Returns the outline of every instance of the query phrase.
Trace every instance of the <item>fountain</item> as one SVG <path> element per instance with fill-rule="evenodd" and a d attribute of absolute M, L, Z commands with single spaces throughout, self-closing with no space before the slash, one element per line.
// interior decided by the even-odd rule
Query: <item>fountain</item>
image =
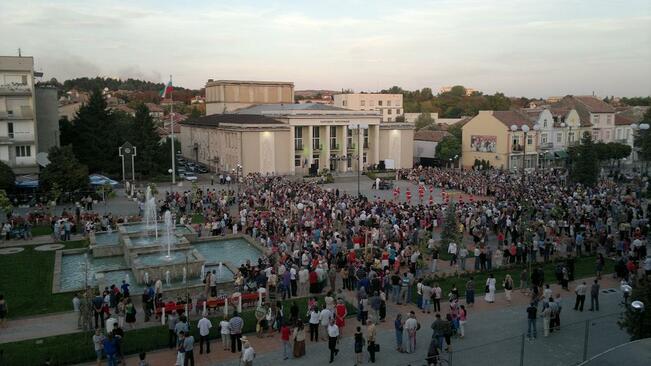
<path fill-rule="evenodd" d="M 182 283 L 184 283 L 185 284 L 187 280 L 187 270 L 185 266 L 183 268 L 183 274 Z"/>
<path fill-rule="evenodd" d="M 147 284 L 149 283 L 149 274 L 150 273 L 146 272 L 144 274 L 144 283 Z"/>
<path fill-rule="evenodd" d="M 175 224 L 172 219 L 171 213 L 168 209 L 164 214 L 164 220 L 166 232 L 166 236 L 163 244 L 167 244 L 167 254 L 165 257 L 166 260 L 171 260 L 171 248 L 173 241 L 173 231 L 175 227 Z"/>
<path fill-rule="evenodd" d="M 217 280 L 219 281 L 223 279 L 223 263 L 221 262 L 219 262 L 218 269 L 218 273 Z"/>
<path fill-rule="evenodd" d="M 155 234 L 155 238 L 158 239 L 158 230 L 157 215 L 156 198 L 152 194 L 151 187 L 148 186 L 146 190 L 144 206 L 144 218 L 146 226 L 145 226 L 147 236 L 149 233 L 149 231 L 154 230 Z"/>
<path fill-rule="evenodd" d="M 169 288 L 171 285 L 170 272 L 168 269 L 165 273 L 166 283 L 166 284 Z"/>

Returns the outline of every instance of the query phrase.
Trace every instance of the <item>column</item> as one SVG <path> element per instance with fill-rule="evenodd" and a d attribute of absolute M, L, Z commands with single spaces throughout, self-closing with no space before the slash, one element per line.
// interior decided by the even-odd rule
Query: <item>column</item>
<path fill-rule="evenodd" d="M 347 144 L 347 129 L 348 131 L 347 125 L 342 125 L 341 128 L 342 134 L 340 148 L 341 146 L 341 156 L 343 156 L 347 157 L 348 153 L 347 152 L 348 147 Z M 341 167 L 340 170 L 344 172 L 347 171 L 347 160 L 343 160 L 345 161 L 340 162 Z"/>
<path fill-rule="evenodd" d="M 324 164 L 322 164 L 324 170 L 325 169 L 330 169 L 330 127 L 331 126 L 327 125 L 322 127 L 325 131 L 324 136 L 324 140 L 321 140 L 321 144 L 323 147 L 322 151 L 321 158 L 324 162 Z"/>
<path fill-rule="evenodd" d="M 289 170 L 290 174 L 294 174 L 296 173 L 296 169 L 294 159 L 296 151 L 295 150 L 295 128 L 299 128 L 301 126 L 294 126 L 290 125 L 290 139 L 289 144 L 290 142 L 289 155 L 289 163 L 290 161 Z M 301 161 L 302 163 L 302 158 Z"/>
<path fill-rule="evenodd" d="M 307 149 L 308 159 L 308 169 L 310 168 L 313 163 L 313 153 L 312 142 L 313 126 L 309 124 L 308 129 L 308 135 L 306 140 L 305 136 L 305 134 L 303 139 L 304 143 L 304 149 Z"/>
<path fill-rule="evenodd" d="M 378 125 L 373 125 L 373 130 L 374 132 L 372 137 L 373 141 L 372 140 L 373 161 L 371 161 L 375 164 L 379 164 L 379 154 L 380 138 L 379 140 L 380 132 L 380 126 Z M 371 138 L 371 136 L 368 137 Z"/>

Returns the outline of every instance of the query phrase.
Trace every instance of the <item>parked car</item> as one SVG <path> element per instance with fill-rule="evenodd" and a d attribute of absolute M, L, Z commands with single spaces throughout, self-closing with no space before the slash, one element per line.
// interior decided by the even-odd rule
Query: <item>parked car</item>
<path fill-rule="evenodd" d="M 208 173 L 209 171 L 208 167 L 201 165 L 199 165 L 196 170 L 199 173 Z"/>
<path fill-rule="evenodd" d="M 197 175 L 193 173 L 185 173 L 183 178 L 188 181 L 197 181 L 198 179 Z"/>
<path fill-rule="evenodd" d="M 393 189 L 393 181 L 387 180 L 381 180 L 379 186 L 379 190 L 386 190 Z M 371 189 L 375 189 L 376 187 L 375 183 L 374 182 L 371 186 Z"/>

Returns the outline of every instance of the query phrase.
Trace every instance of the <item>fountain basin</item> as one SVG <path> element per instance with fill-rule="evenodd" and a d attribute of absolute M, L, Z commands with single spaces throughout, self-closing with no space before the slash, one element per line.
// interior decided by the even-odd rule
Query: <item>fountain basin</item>
<path fill-rule="evenodd" d="M 157 279 L 166 280 L 166 274 L 169 270 L 171 281 L 183 280 L 185 271 L 185 279 L 190 279 L 199 278 L 201 274 L 201 269 L 205 262 L 205 258 L 196 250 L 184 250 L 180 249 L 171 251 L 170 258 L 166 258 L 166 253 L 157 252 L 147 253 L 132 253 L 131 262 L 131 267 L 135 277 L 135 282 L 139 284 L 144 284 L 146 276 L 153 282 Z"/>

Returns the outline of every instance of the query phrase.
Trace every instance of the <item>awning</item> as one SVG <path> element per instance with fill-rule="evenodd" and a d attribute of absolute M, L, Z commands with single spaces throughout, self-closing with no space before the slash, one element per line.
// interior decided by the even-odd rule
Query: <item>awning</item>
<path fill-rule="evenodd" d="M 555 157 L 553 153 L 551 152 L 545 152 L 543 155 L 543 159 L 546 160 L 551 160 L 555 159 Z"/>
<path fill-rule="evenodd" d="M 555 151 L 554 153 L 557 157 L 559 159 L 567 159 L 569 156 L 566 151 L 562 150 L 558 151 Z"/>

